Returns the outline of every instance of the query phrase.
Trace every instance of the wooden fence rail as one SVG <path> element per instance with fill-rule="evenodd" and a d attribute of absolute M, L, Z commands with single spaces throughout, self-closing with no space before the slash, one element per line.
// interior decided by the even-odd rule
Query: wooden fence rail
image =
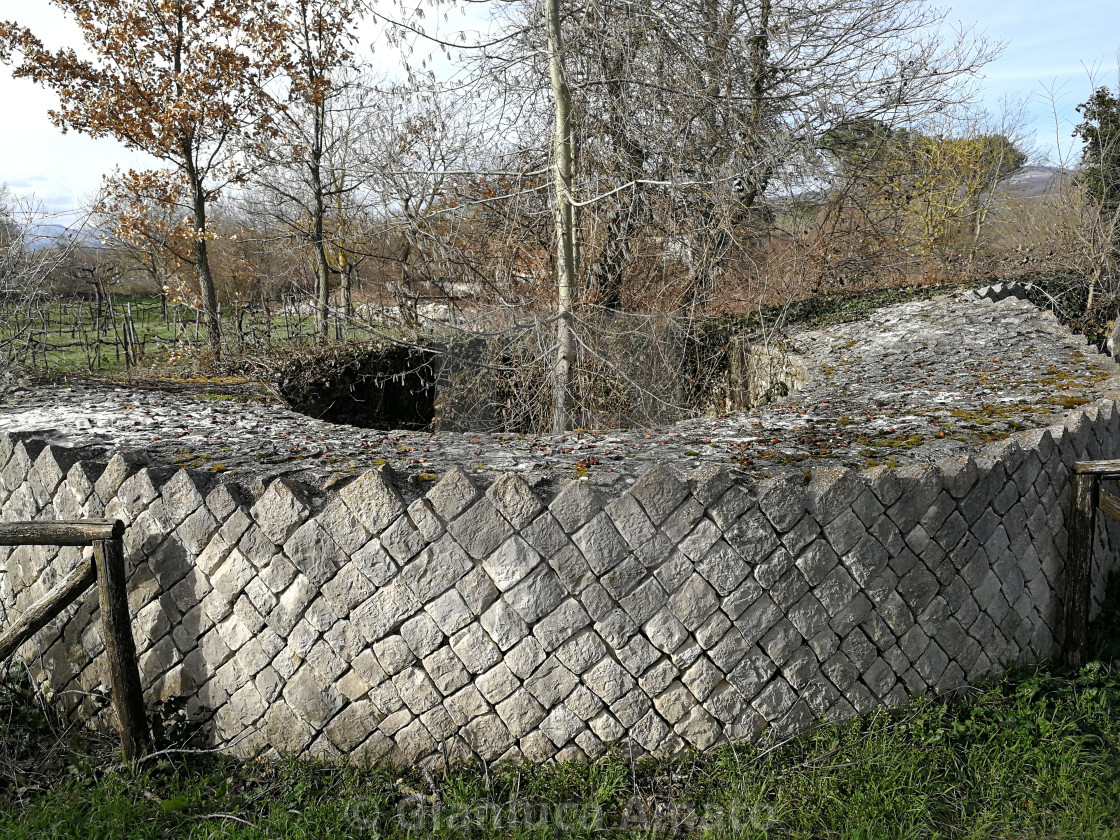
<path fill-rule="evenodd" d="M 106 650 L 113 705 L 119 721 L 122 750 L 126 759 L 132 760 L 140 757 L 150 750 L 151 744 L 127 602 L 126 577 L 122 539 L 124 524 L 119 521 L 52 521 L 0 523 L 0 545 L 41 545 L 92 546 L 94 558 L 91 563 L 82 562 L 45 596 L 26 610 L 17 622 L 0 634 L 0 660 L 6 659 L 35 633 L 56 617 L 96 582 L 98 591 L 102 635 Z"/>
<path fill-rule="evenodd" d="M 1102 481 L 1120 479 L 1120 459 L 1075 462 L 1073 480 L 1073 501 L 1068 530 L 1068 547 L 1066 561 L 1064 662 L 1071 667 L 1079 668 L 1084 665 L 1087 657 L 1089 616 L 1091 605 L 1093 539 L 1097 510 L 1112 518 L 1120 521 L 1120 499 L 1100 486 Z"/>

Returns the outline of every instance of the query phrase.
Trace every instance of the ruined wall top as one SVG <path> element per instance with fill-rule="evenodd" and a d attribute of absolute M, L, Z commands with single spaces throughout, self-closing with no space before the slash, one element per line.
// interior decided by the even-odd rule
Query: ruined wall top
<path fill-rule="evenodd" d="M 1040 429 L 1062 420 L 1073 407 L 1106 397 L 1120 397 L 1120 366 L 1062 327 L 1052 315 L 1014 297 L 996 301 L 972 292 L 885 307 L 864 320 L 792 336 L 783 348 L 796 355 L 806 374 L 802 390 L 750 411 L 696 419 L 650 430 L 577 431 L 563 436 L 379 431 L 321 422 L 276 405 L 219 398 L 207 393 L 87 384 L 31 386 L 14 391 L 0 407 L 0 432 L 52 431 L 52 441 L 66 446 L 103 448 L 106 456 L 123 449 L 143 449 L 163 463 L 203 470 L 261 487 L 280 475 L 318 484 L 380 464 L 390 464 L 406 496 L 416 497 L 454 464 L 478 474 L 484 483 L 504 472 L 516 472 L 547 497 L 566 479 L 581 478 L 617 493 L 655 462 L 670 463 L 683 471 L 716 464 L 744 477 L 804 472 L 808 467 L 928 464 L 969 453 L 1020 430 Z"/>

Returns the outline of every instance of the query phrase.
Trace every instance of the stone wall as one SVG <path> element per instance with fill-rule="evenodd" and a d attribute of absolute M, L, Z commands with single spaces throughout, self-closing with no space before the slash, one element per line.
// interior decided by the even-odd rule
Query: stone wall
<path fill-rule="evenodd" d="M 267 751 L 433 763 L 474 753 L 483 758 L 574 759 L 623 740 L 634 754 L 666 752 L 799 729 L 822 717 L 845 718 L 923 692 L 947 692 L 1008 663 L 1052 657 L 1059 648 L 1069 472 L 1075 459 L 1120 458 L 1120 409 L 1109 399 L 1072 413 L 1065 424 L 1018 434 L 969 458 L 891 469 L 806 471 L 805 479 L 737 483 L 726 470 L 707 466 L 685 478 L 658 464 L 613 497 L 575 480 L 546 501 L 512 473 L 483 488 L 461 469 L 451 469 L 407 506 L 386 469 L 339 477 L 315 488 L 278 480 L 254 489 L 147 462 L 141 454 L 118 453 L 105 465 L 25 434 L 0 436 L 0 513 L 5 521 L 102 517 L 124 519 L 136 642 L 148 701 L 187 695 L 190 714 L 209 717 L 211 742 L 243 755 Z M 18 652 L 70 716 L 102 715 L 103 657 L 92 591 Z M 0 549 L 0 621 L 11 622 L 76 563 L 81 549 Z M 1098 524 L 1094 594 L 1098 603 L 1120 544 L 1120 529 Z"/>

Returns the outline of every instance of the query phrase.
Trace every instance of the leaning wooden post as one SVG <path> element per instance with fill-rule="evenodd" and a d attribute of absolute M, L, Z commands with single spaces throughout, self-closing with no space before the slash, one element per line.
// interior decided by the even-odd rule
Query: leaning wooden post
<path fill-rule="evenodd" d="M 123 547 L 120 535 L 124 524 L 119 524 L 114 538 L 93 541 L 103 639 L 105 646 L 114 707 L 119 721 L 123 754 L 127 760 L 137 759 L 149 751 L 151 743 L 127 601 L 126 578 Z"/>
<path fill-rule="evenodd" d="M 1072 480 L 1072 502 L 1068 533 L 1064 598 L 1065 608 L 1065 635 L 1063 654 L 1065 664 L 1072 668 L 1082 668 L 1087 658 L 1089 614 L 1090 610 L 1094 529 L 1099 495 L 1100 475 L 1075 471 Z"/>

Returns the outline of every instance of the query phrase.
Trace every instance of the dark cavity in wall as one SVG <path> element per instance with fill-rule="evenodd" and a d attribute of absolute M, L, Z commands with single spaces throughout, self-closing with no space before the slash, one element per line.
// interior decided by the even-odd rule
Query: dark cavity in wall
<path fill-rule="evenodd" d="M 295 411 L 326 421 L 366 428 L 415 430 L 429 428 L 435 418 L 436 382 L 440 365 L 440 355 L 434 351 L 388 345 L 387 346 L 334 348 L 305 354 L 286 363 L 280 371 L 278 385 L 280 393 Z"/>

